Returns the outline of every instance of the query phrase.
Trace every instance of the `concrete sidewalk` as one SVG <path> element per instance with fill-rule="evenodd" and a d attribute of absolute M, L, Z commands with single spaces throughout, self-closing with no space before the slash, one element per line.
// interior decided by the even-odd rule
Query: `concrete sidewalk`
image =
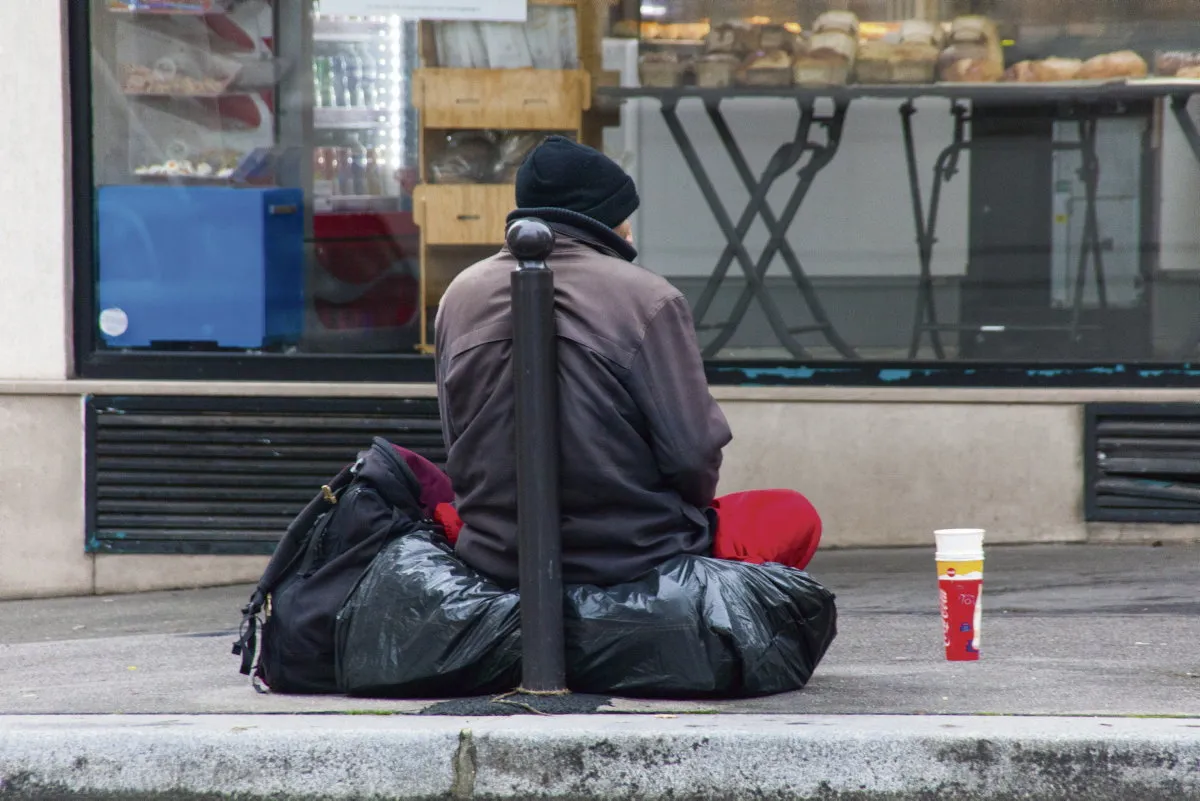
<path fill-rule="evenodd" d="M 256 695 L 228 651 L 248 587 L 131 596 L 0 603 L 0 717 L 0 781 L 0 799 L 110 799 L 273 798 L 820 799 L 830 801 L 934 799 L 1150 801 L 1200 799 L 1200 547 L 1030 546 L 989 549 L 985 575 L 982 661 L 950 664 L 942 659 L 933 567 L 929 550 L 844 551 L 819 553 L 811 571 L 839 595 L 840 634 L 809 686 L 802 692 L 769 698 L 718 702 L 654 702 L 613 699 L 595 715 L 564 718 L 463 718 L 412 716 L 431 703 Z M 120 712 L 153 717 L 106 717 Z"/>
<path fill-rule="evenodd" d="M 946 663 L 941 652 L 941 631 L 931 553 L 923 550 L 833 551 L 818 554 L 811 572 L 838 594 L 840 634 L 805 691 L 764 699 L 679 704 L 614 701 L 612 711 L 699 711 L 737 713 L 901 714 L 1200 715 L 1200 547 L 1033 546 L 989 549 L 985 575 L 982 661 L 975 663 Z M 240 674 L 230 648 L 248 587 L 183 592 L 0 603 L 0 714 L 143 713 L 155 714 L 315 712 L 356 710 L 415 712 L 426 703 L 257 695 Z"/>

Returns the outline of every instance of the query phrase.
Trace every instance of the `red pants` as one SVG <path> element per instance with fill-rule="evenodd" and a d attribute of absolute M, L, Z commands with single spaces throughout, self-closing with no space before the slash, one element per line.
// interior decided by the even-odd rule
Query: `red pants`
<path fill-rule="evenodd" d="M 714 539 L 713 557 L 757 564 L 772 562 L 799 569 L 806 568 L 819 544 L 822 530 L 821 519 L 812 504 L 800 493 L 789 490 L 761 490 L 731 494 L 717 499 L 713 505 L 718 517 L 718 526 Z M 437 506 L 434 519 L 442 526 L 453 545 L 463 524 L 453 506 L 444 503 Z"/>

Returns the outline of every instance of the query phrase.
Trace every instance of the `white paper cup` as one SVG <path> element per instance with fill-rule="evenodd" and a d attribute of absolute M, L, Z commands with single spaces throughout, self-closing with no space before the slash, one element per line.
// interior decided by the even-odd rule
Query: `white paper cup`
<path fill-rule="evenodd" d="M 936 559 L 941 560 L 962 560 L 981 559 L 983 555 L 983 544 L 985 529 L 964 529 L 942 529 L 934 532 L 936 543 Z"/>

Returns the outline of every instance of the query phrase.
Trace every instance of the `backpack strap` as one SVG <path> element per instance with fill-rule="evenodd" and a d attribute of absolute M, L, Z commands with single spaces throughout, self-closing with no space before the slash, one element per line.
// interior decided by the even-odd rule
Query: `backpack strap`
<path fill-rule="evenodd" d="M 329 484 L 322 486 L 320 490 L 290 524 L 249 601 L 241 610 L 243 616 L 238 638 L 233 645 L 231 654 L 242 657 L 240 673 L 249 676 L 254 671 L 258 645 L 259 616 L 269 595 L 305 554 L 309 534 L 319 519 L 337 504 L 341 493 L 356 477 L 360 461 L 340 471 Z"/>

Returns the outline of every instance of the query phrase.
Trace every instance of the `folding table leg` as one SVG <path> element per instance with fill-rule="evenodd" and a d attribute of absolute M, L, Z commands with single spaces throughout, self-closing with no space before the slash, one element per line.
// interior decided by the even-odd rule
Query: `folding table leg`
<path fill-rule="evenodd" d="M 744 246 L 744 234 L 739 236 L 737 229 L 725 208 L 677 114 L 678 98 L 663 98 L 662 113 L 665 122 L 721 229 L 761 303 L 769 324 L 779 340 L 797 358 L 807 358 L 808 354 L 801 345 L 792 338 L 777 306 L 767 293 L 760 278 L 754 269 L 753 262 Z M 769 187 L 769 182 L 759 193 L 765 198 Z"/>
<path fill-rule="evenodd" d="M 752 225 L 759 207 L 765 207 L 768 194 L 775 181 L 799 161 L 808 143 L 807 139 L 812 123 L 812 113 L 801 114 L 793 140 L 781 146 L 772 156 L 760 179 L 755 180 L 746 165 L 748 179 L 745 183 L 751 197 L 736 226 L 737 242 L 743 242 Z M 712 274 L 694 308 L 695 317 L 698 323 L 705 317 L 725 278 L 735 255 L 735 246 L 730 242 L 722 253 Z M 719 110 L 719 101 L 708 101 L 704 105 L 722 141 L 733 137 Z M 698 325 L 698 329 L 724 327 L 725 323 L 708 325 Z"/>
<path fill-rule="evenodd" d="M 1085 186 L 1085 216 L 1074 293 L 1070 333 L 1072 344 L 1077 343 L 1081 322 L 1086 280 L 1090 256 L 1096 282 L 1099 306 L 1102 311 L 1108 308 L 1107 291 L 1100 238 L 1097 204 L 1100 167 L 1096 149 L 1098 121 L 1094 115 L 1080 120 L 1079 125 L 1081 164 L 1079 175 Z"/>
<path fill-rule="evenodd" d="M 1200 162 L 1200 130 L 1188 110 L 1188 105 L 1191 95 L 1172 96 L 1171 101 L 1172 109 L 1179 124 L 1197 161 Z"/>
<path fill-rule="evenodd" d="M 902 104 L 900 110 L 911 198 L 917 237 L 920 271 L 917 302 L 909 352 L 909 359 L 917 358 L 924 332 L 928 329 L 935 356 L 939 359 L 945 359 L 945 351 L 941 341 L 935 299 L 932 271 L 933 250 L 937 241 L 936 230 L 943 185 L 947 183 L 958 173 L 958 155 L 970 146 L 965 133 L 968 109 L 956 101 L 950 110 L 954 118 L 954 137 L 952 143 L 940 153 L 935 163 L 928 214 L 923 200 L 911 118 L 917 112 L 911 100 Z"/>
<path fill-rule="evenodd" d="M 814 325 L 788 329 L 792 333 L 821 332 L 829 343 L 842 355 L 849 359 L 858 359 L 858 354 L 841 336 L 830 320 L 816 292 L 786 237 L 786 233 L 764 196 L 761 206 L 761 215 L 773 240 L 778 239 L 780 252 L 815 321 Z M 710 119 L 744 184 L 753 195 L 761 182 L 756 181 L 745 157 L 726 121 L 715 104 L 708 104 L 707 108 Z M 818 170 L 828 164 L 840 143 L 841 125 L 839 121 L 835 132 L 830 132 L 830 120 L 821 120 L 827 129 L 829 141 L 825 147 L 811 146 L 815 153 L 822 153 L 820 164 L 814 170 L 812 160 L 802 171 L 801 180 L 807 182 L 802 192 L 807 193 Z M 709 347 L 717 351 L 731 338 L 753 294 L 748 285 L 743 291 L 734 309 L 743 309 L 740 314 L 735 310 L 729 323 Z M 801 124 L 793 144 L 802 143 L 802 147 L 792 149 L 796 157 L 784 169 L 790 169 L 805 147 L 809 147 L 807 140 L 815 115 L 813 104 L 800 101 Z"/>
<path fill-rule="evenodd" d="M 754 268 L 755 275 L 752 279 L 755 285 L 754 294 L 759 294 L 760 302 L 765 298 L 765 290 L 762 281 L 775 255 L 786 242 L 786 235 L 818 172 L 832 160 L 839 142 L 847 106 L 846 102 L 837 102 L 832 117 L 820 121 L 827 131 L 827 145 L 810 145 L 811 159 L 799 172 L 799 180 L 762 253 Z M 740 321 L 750 303 L 751 293 L 743 291 L 731 315 L 731 320 Z M 728 327 L 708 348 L 721 347 L 733 333 Z M 806 276 L 801 275 L 799 285 L 802 292 L 811 287 Z M 812 326 L 796 329 L 789 329 L 788 334 L 812 329 Z M 807 107 L 803 100 L 797 99 L 803 109 Z"/>

